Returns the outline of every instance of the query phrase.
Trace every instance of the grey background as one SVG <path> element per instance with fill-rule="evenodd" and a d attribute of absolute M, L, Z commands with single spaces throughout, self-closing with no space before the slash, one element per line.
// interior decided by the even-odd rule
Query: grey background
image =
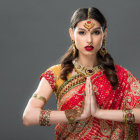
<path fill-rule="evenodd" d="M 106 47 L 110 53 L 111 53 L 117 64 L 121 65 L 129 70 L 140 80 L 140 73 L 139 75 L 140 67 L 139 62 L 140 42 L 139 44 L 140 37 L 139 32 L 140 34 L 140 2 L 137 0 L 118 0 L 116 1 L 108 0 L 58 0 L 2 0 L 0 2 L 0 65 L 1 63 L 0 72 L 0 87 L 1 91 L 0 100 L 0 140 L 28 140 L 32 139 L 37 140 L 39 139 L 44 140 L 50 140 L 54 139 L 54 131 L 55 125 L 48 127 L 42 127 L 38 126 L 26 127 L 22 125 L 22 114 L 29 99 L 39 84 L 39 78 L 42 72 L 52 65 L 57 64 L 58 60 L 66 51 L 71 44 L 71 41 L 69 37 L 68 31 L 70 23 L 70 19 L 73 13 L 77 8 L 84 7 L 89 7 L 96 6 L 104 14 L 108 22 L 108 35 Z M 51 109 L 56 109 L 56 100 L 54 94 L 46 106 Z"/>

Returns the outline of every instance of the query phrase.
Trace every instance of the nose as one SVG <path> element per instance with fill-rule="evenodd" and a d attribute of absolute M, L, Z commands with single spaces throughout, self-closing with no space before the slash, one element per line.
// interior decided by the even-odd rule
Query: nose
<path fill-rule="evenodd" d="M 87 39 L 87 43 L 90 44 L 92 43 L 92 38 L 91 34 L 88 34 Z"/>

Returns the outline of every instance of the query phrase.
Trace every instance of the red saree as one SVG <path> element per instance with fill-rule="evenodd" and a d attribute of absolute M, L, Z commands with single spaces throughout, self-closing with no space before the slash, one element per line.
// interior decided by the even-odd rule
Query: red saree
<path fill-rule="evenodd" d="M 100 120 L 92 116 L 86 119 L 78 121 L 72 124 L 64 123 L 58 123 L 55 128 L 55 140 L 111 140 L 138 140 L 138 133 L 140 132 L 140 128 L 138 124 L 130 125 L 124 125 L 124 123 L 107 120 Z M 128 109 L 132 109 L 140 106 L 140 84 L 139 80 L 135 78 L 133 74 L 129 71 L 118 65 L 115 65 L 117 74 L 119 81 L 119 85 L 117 89 L 113 90 L 111 85 L 107 79 L 103 69 L 94 74 L 91 78 L 92 83 L 94 92 L 95 92 L 97 104 L 98 104 L 100 108 L 105 109 L 112 109 L 117 110 Z M 63 111 L 67 109 L 72 109 L 70 108 L 78 109 L 82 106 L 82 102 L 84 98 L 85 82 L 86 78 L 79 74 L 72 76 L 70 73 L 68 76 L 68 80 L 66 81 L 59 80 L 59 77 L 61 69 L 61 64 L 52 67 L 42 74 L 40 78 L 45 77 L 50 84 L 55 93 L 57 100 L 57 107 L 59 111 Z"/>

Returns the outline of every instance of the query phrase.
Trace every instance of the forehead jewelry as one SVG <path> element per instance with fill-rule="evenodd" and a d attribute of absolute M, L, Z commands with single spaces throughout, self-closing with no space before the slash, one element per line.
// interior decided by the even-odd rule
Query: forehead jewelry
<path fill-rule="evenodd" d="M 88 29 L 89 32 L 91 28 L 94 27 L 95 24 L 93 23 L 92 22 L 90 18 L 89 11 L 89 7 L 88 10 L 88 20 L 87 21 L 84 25 L 84 27 Z"/>

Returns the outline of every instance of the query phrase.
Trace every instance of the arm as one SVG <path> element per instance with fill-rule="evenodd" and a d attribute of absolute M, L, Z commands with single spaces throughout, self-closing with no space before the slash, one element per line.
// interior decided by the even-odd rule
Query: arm
<path fill-rule="evenodd" d="M 99 108 L 96 102 L 96 98 L 93 89 L 91 81 L 90 84 L 90 89 L 91 87 L 90 92 L 92 93 L 91 96 L 91 112 L 92 116 L 97 118 L 100 119 L 115 121 L 124 122 L 123 111 L 124 110 L 107 110 L 99 109 Z M 135 123 L 140 123 L 140 108 L 138 107 L 134 108 L 132 110 L 134 114 L 135 119 Z"/>
<path fill-rule="evenodd" d="M 31 97 L 24 111 L 23 116 L 23 124 L 26 126 L 39 125 L 39 120 L 40 112 L 43 108 L 45 104 L 44 103 L 43 101 L 38 99 L 34 98 Z M 48 101 L 51 96 L 53 92 L 53 91 L 47 80 L 43 77 L 41 80 L 37 89 L 34 93 L 34 94 L 38 94 L 46 98 L 46 101 Z M 50 124 L 54 124 L 57 123 L 64 121 L 62 122 L 66 122 L 68 121 L 65 115 L 64 111 L 52 111 L 50 115 Z"/>
<path fill-rule="evenodd" d="M 23 114 L 23 124 L 26 126 L 39 125 L 39 120 L 40 112 L 44 106 L 45 105 L 43 101 L 35 98 L 30 98 L 30 99 L 27 105 Z M 43 77 L 41 80 L 39 85 L 37 89 L 34 93 L 34 94 L 38 94 L 46 98 L 46 102 L 48 101 L 51 96 L 53 92 L 53 90 L 47 80 Z M 58 111 L 53 110 L 50 114 L 50 120 L 49 124 L 56 124 L 62 122 L 68 122 L 68 120 L 65 114 L 65 111 Z M 86 92 L 85 102 L 84 105 L 84 109 L 80 117 L 76 117 L 75 120 L 75 121 L 84 119 L 90 116 L 91 116 L 90 107 L 90 99 L 91 97 L 90 92 Z M 88 87 L 89 81 L 88 79 L 86 82 L 86 88 Z"/>
<path fill-rule="evenodd" d="M 124 122 L 123 114 L 122 110 L 105 110 L 99 109 L 96 114 L 95 117 L 99 119 L 109 120 L 114 121 Z M 135 123 L 140 123 L 140 109 L 138 108 L 134 108 L 133 110 L 135 118 Z"/>

